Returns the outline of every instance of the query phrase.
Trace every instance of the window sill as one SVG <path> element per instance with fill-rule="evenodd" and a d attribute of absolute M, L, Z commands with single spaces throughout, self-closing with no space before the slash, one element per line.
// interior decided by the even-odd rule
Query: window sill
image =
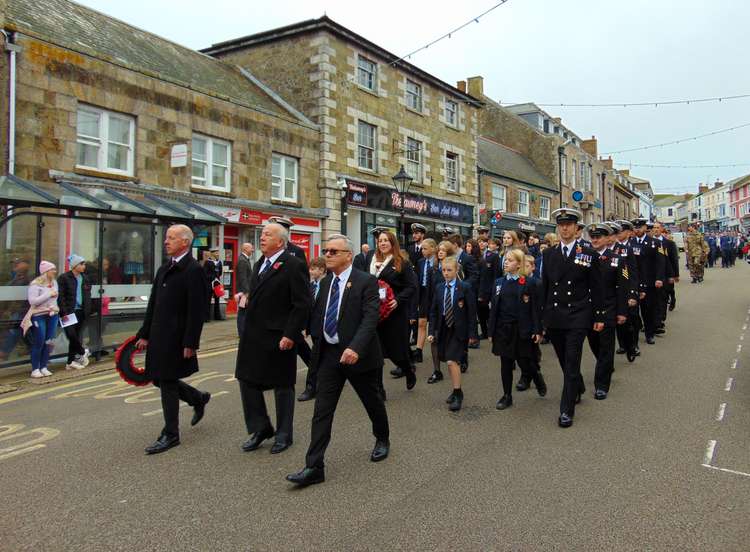
<path fill-rule="evenodd" d="M 298 208 L 302 207 L 301 202 L 297 201 L 279 200 L 275 199 L 271 199 L 270 202 L 273 205 L 288 207 L 293 207 Z"/>
<path fill-rule="evenodd" d="M 411 107 L 407 105 L 405 105 L 405 109 L 408 111 L 421 117 L 425 117 L 423 110 L 418 110 Z"/>
<path fill-rule="evenodd" d="M 370 175 L 378 175 L 377 171 L 373 169 L 369 169 L 360 167 L 357 167 L 357 172 Z"/>
<path fill-rule="evenodd" d="M 113 180 L 139 182 L 133 175 L 128 175 L 119 173 L 115 173 L 80 167 L 75 167 L 74 173 L 82 175 Z"/>
<path fill-rule="evenodd" d="M 191 185 L 190 191 L 193 192 L 208 194 L 223 197 L 229 198 L 233 198 L 236 196 L 228 191 L 216 189 L 215 188 L 205 187 L 195 185 Z"/>
<path fill-rule="evenodd" d="M 357 84 L 357 88 L 362 91 L 366 93 L 376 97 L 379 98 L 381 97 L 377 91 L 378 90 L 373 90 L 366 87 L 358 83 Z"/>

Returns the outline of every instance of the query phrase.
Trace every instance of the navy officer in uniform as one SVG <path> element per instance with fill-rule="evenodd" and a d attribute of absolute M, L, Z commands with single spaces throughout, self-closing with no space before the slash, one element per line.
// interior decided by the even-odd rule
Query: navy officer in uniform
<path fill-rule="evenodd" d="M 542 276 L 543 306 L 543 325 L 554 348 L 564 375 L 564 382 L 560 406 L 559 426 L 565 428 L 572 426 L 576 405 L 585 389 L 580 369 L 583 343 L 590 329 L 599 332 L 605 328 L 602 310 L 600 271 L 591 268 L 598 261 L 596 251 L 576 241 L 577 223 L 583 217 L 579 210 L 568 208 L 561 208 L 553 212 L 560 241 L 557 246 L 548 248 L 542 253 L 544 269 Z"/>
<path fill-rule="evenodd" d="M 637 261 L 640 284 L 641 312 L 643 320 L 645 337 L 648 344 L 654 344 L 657 327 L 657 317 L 659 302 L 659 296 L 665 280 L 666 258 L 661 243 L 647 234 L 648 221 L 644 218 L 633 219 L 635 236 L 631 240 L 631 246 L 635 257 Z"/>

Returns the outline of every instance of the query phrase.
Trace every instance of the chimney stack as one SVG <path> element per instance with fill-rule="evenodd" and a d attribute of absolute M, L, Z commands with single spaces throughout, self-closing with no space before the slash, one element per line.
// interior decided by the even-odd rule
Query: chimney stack
<path fill-rule="evenodd" d="M 590 140 L 583 140 L 581 144 L 582 149 L 588 153 L 595 158 L 599 157 L 598 156 L 598 148 L 596 136 L 592 136 Z"/>
<path fill-rule="evenodd" d="M 468 93 L 472 96 L 476 98 L 481 98 L 484 96 L 483 85 L 483 76 L 476 76 L 468 78 Z"/>
<path fill-rule="evenodd" d="M 466 81 L 458 81 L 456 87 L 461 91 L 465 93 L 467 92 L 466 85 Z"/>
<path fill-rule="evenodd" d="M 613 168 L 613 160 L 610 155 L 607 159 L 600 159 L 600 160 L 604 165 L 607 170 L 612 170 Z"/>

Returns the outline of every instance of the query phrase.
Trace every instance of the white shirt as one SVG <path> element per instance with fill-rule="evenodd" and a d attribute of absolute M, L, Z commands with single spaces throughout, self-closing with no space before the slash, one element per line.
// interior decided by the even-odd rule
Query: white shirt
<path fill-rule="evenodd" d="M 568 247 L 568 256 L 570 256 L 572 252 L 575 248 L 576 243 L 576 239 L 571 242 L 567 243 L 561 241 L 560 244 L 561 252 L 564 256 L 564 247 Z"/>
<path fill-rule="evenodd" d="M 186 250 L 186 251 L 177 257 L 173 257 L 172 260 L 175 264 L 181 261 L 189 252 L 189 250 Z"/>
<path fill-rule="evenodd" d="M 281 254 L 285 252 L 285 249 L 281 249 L 271 257 L 267 259 L 270 263 L 269 268 L 273 265 L 280 256 Z M 266 260 L 264 260 L 260 270 L 259 274 L 262 274 L 264 271 L 264 267 L 267 265 Z"/>
<path fill-rule="evenodd" d="M 342 300 L 344 291 L 349 278 L 352 272 L 352 265 L 351 265 L 337 276 L 336 273 L 332 274 L 331 286 L 329 286 L 328 294 L 326 302 L 326 306 L 324 312 L 324 332 L 323 332 L 325 340 L 330 344 L 339 344 L 339 337 L 337 332 L 335 336 L 329 336 L 325 331 L 325 313 L 327 313 L 331 297 L 331 292 L 333 284 L 333 279 L 338 278 L 339 282 L 338 286 L 339 290 L 339 296 L 337 312 L 336 314 L 337 320 L 339 319 Z"/>

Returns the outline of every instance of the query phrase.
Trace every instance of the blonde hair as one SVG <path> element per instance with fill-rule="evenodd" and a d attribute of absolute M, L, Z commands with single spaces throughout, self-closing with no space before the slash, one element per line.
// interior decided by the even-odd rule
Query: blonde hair
<path fill-rule="evenodd" d="M 518 274 L 522 276 L 526 276 L 526 273 L 524 263 L 526 255 L 519 249 L 512 249 L 505 253 L 505 258 L 511 258 L 517 261 L 519 268 Z"/>
<path fill-rule="evenodd" d="M 451 264 L 455 266 L 458 271 L 460 264 L 456 256 L 448 256 L 442 261 L 442 265 L 443 267 L 447 265 L 447 264 Z"/>
<path fill-rule="evenodd" d="M 431 238 L 425 238 L 421 243 L 423 249 L 425 245 L 426 246 L 430 247 L 433 249 L 437 250 L 437 244 L 435 240 Z"/>
<path fill-rule="evenodd" d="M 452 242 L 447 240 L 443 240 L 437 245 L 438 249 L 443 248 L 445 249 L 448 257 L 456 255 L 457 246 Z"/>
<path fill-rule="evenodd" d="M 531 255 L 525 255 L 525 257 L 524 258 L 526 263 L 531 263 L 535 265 L 535 257 Z"/>
<path fill-rule="evenodd" d="M 554 233 L 546 233 L 543 240 L 547 242 L 549 246 L 553 247 L 557 245 L 559 241 L 558 236 Z"/>

